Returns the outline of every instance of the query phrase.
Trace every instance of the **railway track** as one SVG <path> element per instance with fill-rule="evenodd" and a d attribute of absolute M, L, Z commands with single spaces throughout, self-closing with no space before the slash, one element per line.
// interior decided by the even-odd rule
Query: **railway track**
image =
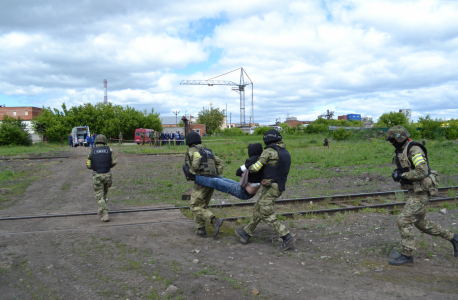
<path fill-rule="evenodd" d="M 286 205 L 312 207 L 317 209 L 297 210 L 289 212 L 277 213 L 277 215 L 282 215 L 288 217 L 294 217 L 295 215 L 318 214 L 325 214 L 344 213 L 348 211 L 357 211 L 365 209 L 387 209 L 392 211 L 403 206 L 406 202 L 400 201 L 391 202 L 403 197 L 408 193 L 404 190 L 400 191 L 394 191 L 328 196 L 287 199 L 280 199 L 276 201 L 276 205 Z M 0 217 L 0 221 L 6 221 L 30 219 L 36 219 L 53 218 L 83 216 L 96 215 L 96 212 L 84 212 L 80 213 L 58 214 L 4 217 Z M 451 191 L 458 191 L 458 186 L 452 186 L 439 188 L 439 195 L 430 200 L 430 207 L 436 207 L 446 203 L 455 203 L 457 196 L 449 197 L 443 197 Z M 186 210 L 190 208 L 189 206 L 173 206 L 169 207 L 163 207 L 142 209 L 120 210 L 116 210 L 110 211 L 110 215 L 115 214 L 142 212 L 150 212 L 182 209 Z M 209 205 L 210 208 L 228 208 L 253 206 L 256 202 L 245 202 Z M 230 221 L 245 218 L 245 216 L 240 216 L 236 217 L 227 217 L 223 219 Z M 320 206 L 340 206 L 337 208 L 320 208 Z"/>

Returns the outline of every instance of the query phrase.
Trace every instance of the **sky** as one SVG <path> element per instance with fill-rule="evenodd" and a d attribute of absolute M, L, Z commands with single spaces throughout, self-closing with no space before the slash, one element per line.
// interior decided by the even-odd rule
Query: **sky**
<path fill-rule="evenodd" d="M 279 118 L 283 121 L 288 115 L 303 120 L 313 120 L 328 110 L 334 111 L 336 116 L 354 113 L 378 119 L 381 114 L 411 108 L 413 121 L 428 114 L 433 118 L 458 118 L 458 1 L 438 0 L 413 1 L 393 0 L 358 0 L 276 1 L 268 0 L 234 1 L 179 0 L 132 1 L 102 0 L 95 1 L 1 0 L 0 5 L 0 103 L 9 106 L 28 106 L 60 108 L 64 102 L 67 107 L 89 103 L 103 102 L 103 79 L 108 80 L 108 101 L 121 106 L 128 105 L 137 109 L 159 112 L 163 116 L 173 116 L 173 111 L 195 115 L 204 107 L 226 109 L 233 122 L 240 122 L 240 95 L 229 86 L 216 85 L 212 86 L 180 85 L 181 80 L 206 80 L 242 67 L 253 83 L 254 121 L 263 124 L 272 123 Z M 252 86 L 248 84 L 245 95 L 245 118 L 248 123 L 251 115 Z M 216 79 L 240 83 L 240 69 Z"/>

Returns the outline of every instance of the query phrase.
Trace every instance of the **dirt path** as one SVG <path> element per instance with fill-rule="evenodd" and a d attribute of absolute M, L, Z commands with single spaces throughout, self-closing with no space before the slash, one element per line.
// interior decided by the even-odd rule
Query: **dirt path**
<path fill-rule="evenodd" d="M 171 211 L 112 214 L 110 223 L 102 223 L 96 215 L 47 219 L 0 221 L 0 290 L 4 299 L 254 299 L 458 299 L 457 259 L 453 257 L 450 242 L 416 233 L 417 247 L 414 266 L 392 267 L 387 264 L 388 254 L 399 246 L 399 235 L 396 223 L 396 216 L 371 213 L 361 214 L 338 215 L 325 219 L 319 218 L 287 221 L 283 222 L 298 239 L 295 248 L 285 253 L 277 252 L 278 239 L 270 228 L 264 225 L 258 227 L 252 240 L 248 245 L 240 244 L 234 234 L 234 228 L 243 224 L 224 223 L 220 237 L 203 239 L 195 236 L 193 223 L 176 210 Z M 79 212 L 96 212 L 96 205 L 93 194 L 91 172 L 85 168 L 84 159 L 88 149 L 78 148 L 71 151 L 73 158 L 59 160 L 2 162 L 2 166 L 12 170 L 31 170 L 27 175 L 34 178 L 22 194 L 14 196 L 0 212 L 0 216 L 9 216 Z M 136 156 L 122 155 L 113 173 L 115 179 L 109 195 L 109 208 L 113 210 L 132 208 L 170 206 L 163 201 L 175 197 L 190 185 L 182 180 L 179 169 L 182 159 L 176 157 Z M 457 232 L 458 211 L 452 210 L 445 215 L 433 212 L 428 216 L 446 228 Z M 162 295 L 171 284 L 178 289 L 174 292 Z M 310 193 L 317 192 L 309 188 Z"/>

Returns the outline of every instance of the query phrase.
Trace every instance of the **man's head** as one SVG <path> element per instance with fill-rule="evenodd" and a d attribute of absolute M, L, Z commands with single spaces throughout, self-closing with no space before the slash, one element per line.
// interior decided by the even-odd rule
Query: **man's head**
<path fill-rule="evenodd" d="M 410 133 L 407 129 L 402 126 L 394 126 L 389 129 L 386 134 L 386 141 L 389 141 L 396 149 L 400 149 L 410 137 Z"/>
<path fill-rule="evenodd" d="M 95 139 L 94 143 L 97 144 L 105 144 L 106 146 L 107 142 L 107 139 L 103 134 L 99 134 Z"/>
<path fill-rule="evenodd" d="M 186 137 L 186 145 L 191 146 L 195 144 L 201 144 L 201 138 L 199 134 L 195 132 L 190 132 Z"/>
<path fill-rule="evenodd" d="M 282 136 L 281 135 L 277 130 L 273 129 L 271 129 L 264 134 L 263 139 L 263 140 L 266 145 L 270 145 L 271 144 L 282 140 Z"/>

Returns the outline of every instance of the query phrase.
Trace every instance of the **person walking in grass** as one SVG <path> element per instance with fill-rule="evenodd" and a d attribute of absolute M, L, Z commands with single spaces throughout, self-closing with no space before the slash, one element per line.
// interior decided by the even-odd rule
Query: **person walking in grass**
<path fill-rule="evenodd" d="M 408 198 L 402 212 L 398 217 L 397 222 L 401 236 L 401 242 L 402 248 L 399 256 L 390 260 L 389 264 L 396 266 L 413 263 L 413 251 L 416 250 L 415 243 L 413 226 L 417 227 L 421 232 L 434 236 L 438 236 L 451 242 L 454 250 L 454 256 L 458 257 L 458 235 L 444 229 L 438 224 L 426 218 L 427 208 L 431 195 L 436 195 L 438 186 L 436 178 L 438 172 L 430 170 L 430 163 L 428 159 L 427 150 L 423 145 L 410 139 L 410 132 L 405 128 L 401 126 L 394 126 L 387 131 L 386 138 L 395 148 L 395 156 L 393 160 L 397 167 L 392 174 L 393 180 L 401 183 L 401 189 L 408 189 Z"/>
<path fill-rule="evenodd" d="M 121 131 L 118 136 L 119 141 L 118 145 L 122 145 L 123 136 Z"/>

